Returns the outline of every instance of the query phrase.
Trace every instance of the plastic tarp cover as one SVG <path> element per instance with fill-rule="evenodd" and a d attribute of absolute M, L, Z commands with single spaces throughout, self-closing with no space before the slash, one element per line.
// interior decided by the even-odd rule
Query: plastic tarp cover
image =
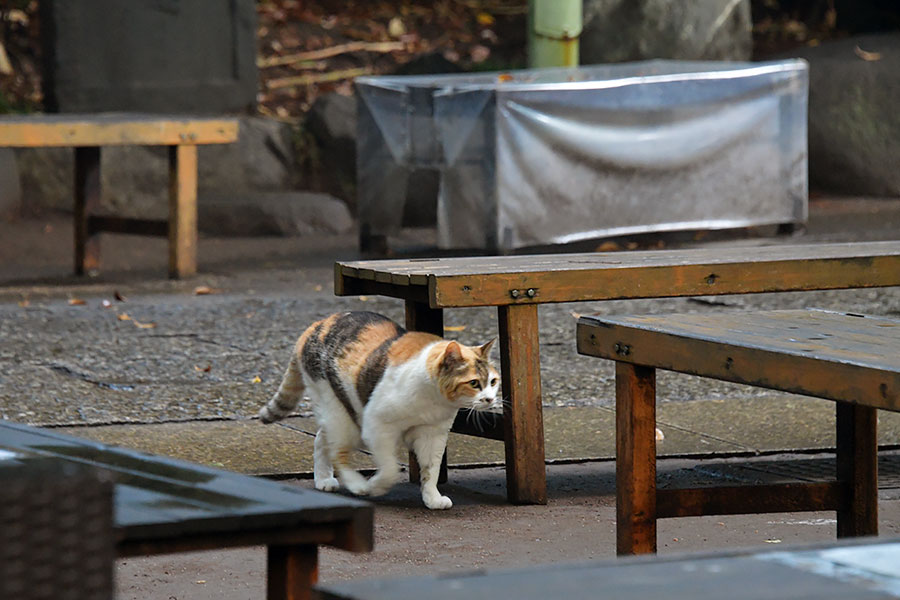
<path fill-rule="evenodd" d="M 804 60 L 759 63 L 656 61 L 564 69 L 550 69 L 469 75 L 360 78 L 357 82 L 360 100 L 358 163 L 360 219 L 378 234 L 396 233 L 405 195 L 405 175 L 413 168 L 425 166 L 441 170 L 441 188 L 438 203 L 438 238 L 440 247 L 502 250 L 653 231 L 726 228 L 805 222 L 807 215 L 807 169 L 806 114 L 808 71 Z"/>

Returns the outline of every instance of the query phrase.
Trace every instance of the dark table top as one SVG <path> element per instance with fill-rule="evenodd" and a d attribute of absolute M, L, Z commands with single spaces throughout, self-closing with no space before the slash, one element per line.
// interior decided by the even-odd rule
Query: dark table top
<path fill-rule="evenodd" d="M 0 421 L 0 461 L 15 461 L 26 464 L 49 457 L 91 466 L 110 476 L 114 482 L 114 526 L 120 541 L 139 542 L 198 535 L 277 531 L 306 526 L 355 522 L 364 545 L 371 546 L 373 507 L 367 503 L 337 495 L 324 493 L 163 457 L 115 447 L 24 425 Z"/>
<path fill-rule="evenodd" d="M 663 598 L 670 600 L 706 600 L 710 599 L 747 600 L 775 599 L 812 600 L 884 599 L 900 597 L 900 541 L 893 540 L 788 551 L 746 551 L 703 556 L 645 557 L 591 563 L 536 566 L 527 569 L 484 571 L 411 578 L 343 582 L 317 586 L 324 599 L 384 600 L 409 600 L 427 597 L 431 600 L 463 599 L 467 600 L 534 599 L 563 598 L 567 600 L 595 599 L 640 600 Z"/>

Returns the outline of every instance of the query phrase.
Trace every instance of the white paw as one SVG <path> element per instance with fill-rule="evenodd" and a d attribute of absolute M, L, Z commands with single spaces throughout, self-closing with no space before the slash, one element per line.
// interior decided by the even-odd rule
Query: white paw
<path fill-rule="evenodd" d="M 340 486 L 338 479 L 334 477 L 329 477 L 331 478 L 327 478 L 315 481 L 315 489 L 326 492 L 334 492 L 338 490 Z"/>
<path fill-rule="evenodd" d="M 440 495 L 436 495 L 432 496 L 423 496 L 423 500 L 427 508 L 434 510 L 443 510 L 451 508 L 454 505 L 449 497 Z"/>
<path fill-rule="evenodd" d="M 345 481 L 345 486 L 352 494 L 360 496 L 365 496 L 369 495 L 370 491 L 369 486 L 365 480 L 360 481 Z"/>

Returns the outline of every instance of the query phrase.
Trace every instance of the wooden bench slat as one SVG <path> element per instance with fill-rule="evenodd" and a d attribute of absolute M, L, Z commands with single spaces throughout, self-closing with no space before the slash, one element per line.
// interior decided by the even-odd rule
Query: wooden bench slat
<path fill-rule="evenodd" d="M 836 510 L 846 505 L 846 487 L 836 482 L 818 483 L 791 483 L 764 485 L 719 486 L 708 488 L 656 489 L 656 518 L 689 517 L 709 515 L 727 515 L 806 511 Z"/>
<path fill-rule="evenodd" d="M 761 247 L 529 256 L 452 258 L 417 261 L 363 261 L 340 263 L 340 278 L 370 280 L 397 286 L 385 289 L 385 295 L 405 298 L 410 286 L 427 285 L 430 305 L 435 308 L 642 298 L 753 293 L 900 285 L 900 241 L 840 244 L 819 244 Z"/>
<path fill-rule="evenodd" d="M 579 353 L 625 362 L 840 401 L 852 402 L 883 409 L 900 411 L 900 320 L 871 317 L 849 317 L 844 314 L 821 311 L 788 310 L 733 313 L 623 317 L 583 317 L 579 320 L 577 337 Z"/>
<path fill-rule="evenodd" d="M 0 118 L 0 147 L 100 146 L 121 145 L 165 145 L 230 143 L 237 139 L 238 125 L 236 119 L 208 118 L 186 118 L 182 116 L 171 116 L 116 113 L 104 113 L 95 115 L 32 115 Z"/>

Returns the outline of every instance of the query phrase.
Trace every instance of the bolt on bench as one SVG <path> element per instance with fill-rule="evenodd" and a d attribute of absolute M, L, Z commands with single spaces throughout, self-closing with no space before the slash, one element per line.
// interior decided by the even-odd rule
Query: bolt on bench
<path fill-rule="evenodd" d="M 381 295 L 405 300 L 407 328 L 443 335 L 443 308 L 497 306 L 503 391 L 507 399 L 502 417 L 476 428 L 458 417 L 453 432 L 504 440 L 506 453 L 507 494 L 510 502 L 544 504 L 547 498 L 542 414 L 538 324 L 538 305 L 545 303 L 752 293 L 900 285 L 900 241 L 772 246 L 766 247 L 492 257 L 356 261 L 335 263 L 335 293 L 340 296 Z"/>
<path fill-rule="evenodd" d="M 197 145 L 231 143 L 237 139 L 238 124 L 236 120 L 118 113 L 101 113 L 88 115 L 64 114 L 0 117 L 0 147 L 21 148 L 52 147 L 73 147 L 75 151 L 75 193 L 74 214 L 75 236 L 75 274 L 80 275 L 98 270 L 100 265 L 99 232 L 110 232 L 169 237 L 169 274 L 173 279 L 196 273 L 197 217 Z M 100 202 L 100 156 L 101 146 L 130 145 L 167 146 L 169 150 L 169 216 L 167 221 L 101 216 L 93 214 Z"/>
<path fill-rule="evenodd" d="M 816 310 L 785 310 L 736 313 L 581 317 L 577 326 L 578 353 L 616 360 L 616 444 L 617 552 L 621 554 L 656 552 L 656 519 L 670 517 L 824 510 L 837 510 L 837 536 L 878 535 L 876 409 L 900 411 L 900 320 Z M 837 471 L 834 482 L 761 485 L 684 489 L 656 489 L 656 415 L 655 372 L 657 368 L 828 399 L 836 401 Z"/>

